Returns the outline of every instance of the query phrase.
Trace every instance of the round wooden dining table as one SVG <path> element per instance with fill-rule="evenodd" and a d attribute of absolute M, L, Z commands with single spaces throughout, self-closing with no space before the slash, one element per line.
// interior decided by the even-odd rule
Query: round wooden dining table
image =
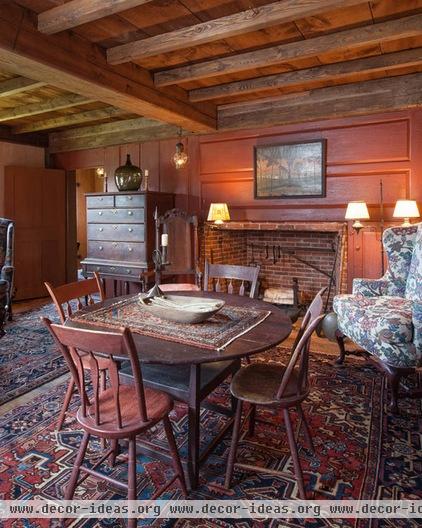
<path fill-rule="evenodd" d="M 263 352 L 281 343 L 290 335 L 292 328 L 291 320 L 284 311 L 271 304 L 244 296 L 213 292 L 197 292 L 189 291 L 176 294 L 192 297 L 221 299 L 228 305 L 267 311 L 271 313 L 266 319 L 233 341 L 222 350 L 218 350 L 183 344 L 178 342 L 133 332 L 134 340 L 137 348 L 145 385 L 167 392 L 174 398 L 188 404 L 188 453 L 186 463 L 191 490 L 196 489 L 198 482 L 200 464 L 204 461 L 231 426 L 232 419 L 228 420 L 223 429 L 214 438 L 200 455 L 199 451 L 201 402 L 221 383 L 240 368 L 241 359 Z M 131 296 L 130 295 L 111 299 L 83 308 L 79 314 L 105 307 Z M 70 319 L 65 322 L 66 326 L 104 331 L 104 327 L 84 323 Z M 157 448 L 142 441 L 138 444 L 144 453 L 157 457 Z M 231 410 L 214 405 L 207 405 L 202 406 L 233 417 L 235 401 Z M 126 358 L 115 354 L 115 358 L 122 361 L 122 376 L 130 382 L 131 374 L 124 366 Z M 169 458 L 166 454 L 158 458 Z"/>

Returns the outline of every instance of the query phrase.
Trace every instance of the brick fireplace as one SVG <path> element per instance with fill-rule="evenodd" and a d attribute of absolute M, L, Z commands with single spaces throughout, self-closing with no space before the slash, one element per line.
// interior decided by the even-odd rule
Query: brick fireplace
<path fill-rule="evenodd" d="M 345 223 L 333 222 L 280 222 L 252 222 L 229 222 L 218 226 L 206 224 L 203 233 L 201 254 L 212 263 L 220 263 L 246 265 L 259 264 L 261 268 L 260 275 L 260 294 L 261 298 L 266 288 L 291 288 L 295 277 L 298 281 L 300 302 L 306 304 L 323 287 L 328 285 L 329 281 L 327 274 L 334 272 L 335 281 L 330 296 L 330 307 L 333 295 L 347 291 L 347 232 Z"/>

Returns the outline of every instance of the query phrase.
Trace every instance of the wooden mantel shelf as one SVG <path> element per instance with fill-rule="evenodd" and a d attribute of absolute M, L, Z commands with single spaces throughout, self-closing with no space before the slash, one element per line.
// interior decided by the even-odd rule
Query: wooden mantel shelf
<path fill-rule="evenodd" d="M 244 222 L 228 222 L 218 225 L 212 224 L 210 227 L 221 230 L 228 230 L 241 231 L 239 230 L 252 231 L 260 230 L 265 231 L 282 231 L 323 232 L 341 232 L 347 224 L 344 222 L 267 222 L 248 221 Z"/>

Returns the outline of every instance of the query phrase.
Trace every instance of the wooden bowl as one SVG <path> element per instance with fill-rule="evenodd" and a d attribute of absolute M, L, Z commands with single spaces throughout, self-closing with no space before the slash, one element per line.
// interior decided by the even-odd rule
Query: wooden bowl
<path fill-rule="evenodd" d="M 200 323 L 210 318 L 224 306 L 225 302 L 221 300 L 208 298 L 183 296 L 177 295 L 164 295 L 164 296 L 140 298 L 140 302 L 146 311 L 157 317 L 177 323 L 190 324 L 195 324 Z"/>

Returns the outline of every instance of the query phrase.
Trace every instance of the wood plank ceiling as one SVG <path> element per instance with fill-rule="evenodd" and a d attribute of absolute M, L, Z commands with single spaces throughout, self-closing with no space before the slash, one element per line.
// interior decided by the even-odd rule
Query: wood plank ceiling
<path fill-rule="evenodd" d="M 54 0 L 0 0 L 0 73 L 0 137 L 40 142 L 50 139 L 50 151 L 57 151 L 176 136 L 180 126 L 184 133 L 205 133 L 209 131 L 287 123 L 422 106 L 422 0 Z"/>

